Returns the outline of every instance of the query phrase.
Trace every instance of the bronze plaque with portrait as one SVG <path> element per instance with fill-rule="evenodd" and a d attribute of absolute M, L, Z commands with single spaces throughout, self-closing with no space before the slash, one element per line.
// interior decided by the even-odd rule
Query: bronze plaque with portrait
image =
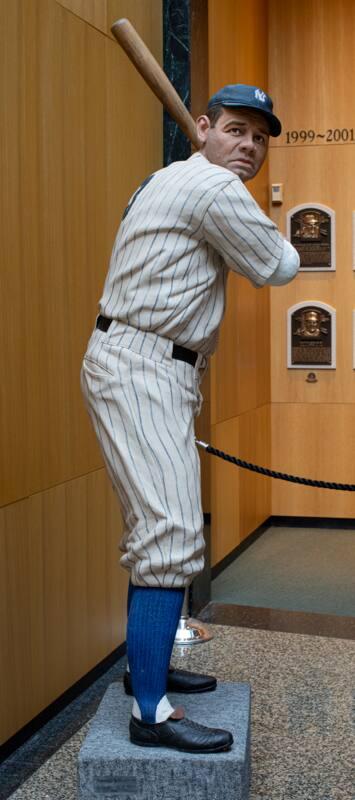
<path fill-rule="evenodd" d="M 332 366 L 332 317 L 330 313 L 324 309 L 316 306 L 306 305 L 293 312 L 291 319 L 291 366 Z"/>
<path fill-rule="evenodd" d="M 325 210 L 313 207 L 303 207 L 299 209 L 290 217 L 290 238 L 291 242 L 298 252 L 300 257 L 300 269 L 306 269 L 325 270 L 334 269 L 332 262 L 332 222 L 331 215 Z"/>

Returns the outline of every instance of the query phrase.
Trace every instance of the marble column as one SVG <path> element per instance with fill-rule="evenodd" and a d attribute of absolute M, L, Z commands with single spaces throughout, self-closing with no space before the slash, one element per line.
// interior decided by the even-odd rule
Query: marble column
<path fill-rule="evenodd" d="M 191 85 L 190 74 L 190 0 L 163 0 L 163 57 L 164 70 L 187 108 L 190 110 Z M 174 161 L 187 159 L 191 153 L 191 144 L 168 113 L 164 111 L 164 166 Z"/>

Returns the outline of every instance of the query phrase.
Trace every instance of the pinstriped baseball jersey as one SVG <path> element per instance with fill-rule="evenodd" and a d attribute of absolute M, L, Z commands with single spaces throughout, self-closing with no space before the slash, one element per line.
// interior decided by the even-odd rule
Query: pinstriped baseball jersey
<path fill-rule="evenodd" d="M 256 286 L 287 282 L 297 270 L 298 258 L 296 252 L 259 208 L 242 182 L 234 173 L 209 161 L 201 154 L 195 154 L 185 162 L 176 162 L 147 178 L 130 200 L 117 235 L 100 304 L 100 314 L 112 320 L 107 330 L 95 329 L 89 342 L 81 374 L 82 388 L 109 474 L 119 497 L 125 522 L 121 564 L 130 571 L 132 583 L 143 586 L 185 586 L 202 570 L 204 544 L 198 454 L 194 439 L 194 419 L 201 405 L 199 384 L 205 358 L 215 349 L 219 326 L 224 312 L 226 280 L 229 268 L 246 277 Z M 173 342 L 199 353 L 196 366 L 174 359 Z"/>
<path fill-rule="evenodd" d="M 100 304 L 100 313 L 143 331 L 151 331 L 207 356 L 215 350 L 219 326 L 224 313 L 226 280 L 229 268 L 246 277 L 257 287 L 265 284 L 277 270 L 283 255 L 284 240 L 274 224 L 260 209 L 238 176 L 226 169 L 210 162 L 198 152 L 185 161 L 176 162 L 150 176 L 132 197 L 118 231 Z"/>

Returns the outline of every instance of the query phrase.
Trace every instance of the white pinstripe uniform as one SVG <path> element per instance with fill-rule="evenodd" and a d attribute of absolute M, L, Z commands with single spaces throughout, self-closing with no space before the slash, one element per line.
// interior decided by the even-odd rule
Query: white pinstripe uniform
<path fill-rule="evenodd" d="M 201 506 L 199 459 L 194 440 L 194 417 L 200 410 L 199 382 L 207 358 L 216 348 L 219 325 L 224 314 L 226 280 L 229 269 L 247 277 L 255 286 L 288 282 L 297 270 L 299 256 L 255 202 L 238 176 L 226 169 L 209 162 L 202 154 L 196 153 L 186 161 L 174 163 L 151 176 L 137 191 L 127 208 L 117 235 L 99 308 L 100 314 L 113 320 L 106 333 L 96 327 L 90 339 L 82 370 L 82 388 L 110 476 L 119 496 L 125 524 L 121 563 L 130 571 L 133 584 L 144 586 L 184 587 L 203 569 L 203 519 Z M 199 353 L 195 367 L 172 358 L 173 342 Z"/>

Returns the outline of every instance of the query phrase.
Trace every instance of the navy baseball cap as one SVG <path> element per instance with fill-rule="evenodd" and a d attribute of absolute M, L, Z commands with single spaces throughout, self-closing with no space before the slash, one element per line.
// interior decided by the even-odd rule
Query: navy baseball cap
<path fill-rule="evenodd" d="M 253 86 L 241 84 L 232 84 L 224 87 L 211 97 L 208 103 L 207 109 L 220 104 L 227 107 L 233 107 L 248 108 L 261 112 L 268 121 L 271 136 L 276 137 L 280 135 L 282 129 L 280 121 L 273 113 L 273 103 L 270 97 L 260 88 Z"/>

